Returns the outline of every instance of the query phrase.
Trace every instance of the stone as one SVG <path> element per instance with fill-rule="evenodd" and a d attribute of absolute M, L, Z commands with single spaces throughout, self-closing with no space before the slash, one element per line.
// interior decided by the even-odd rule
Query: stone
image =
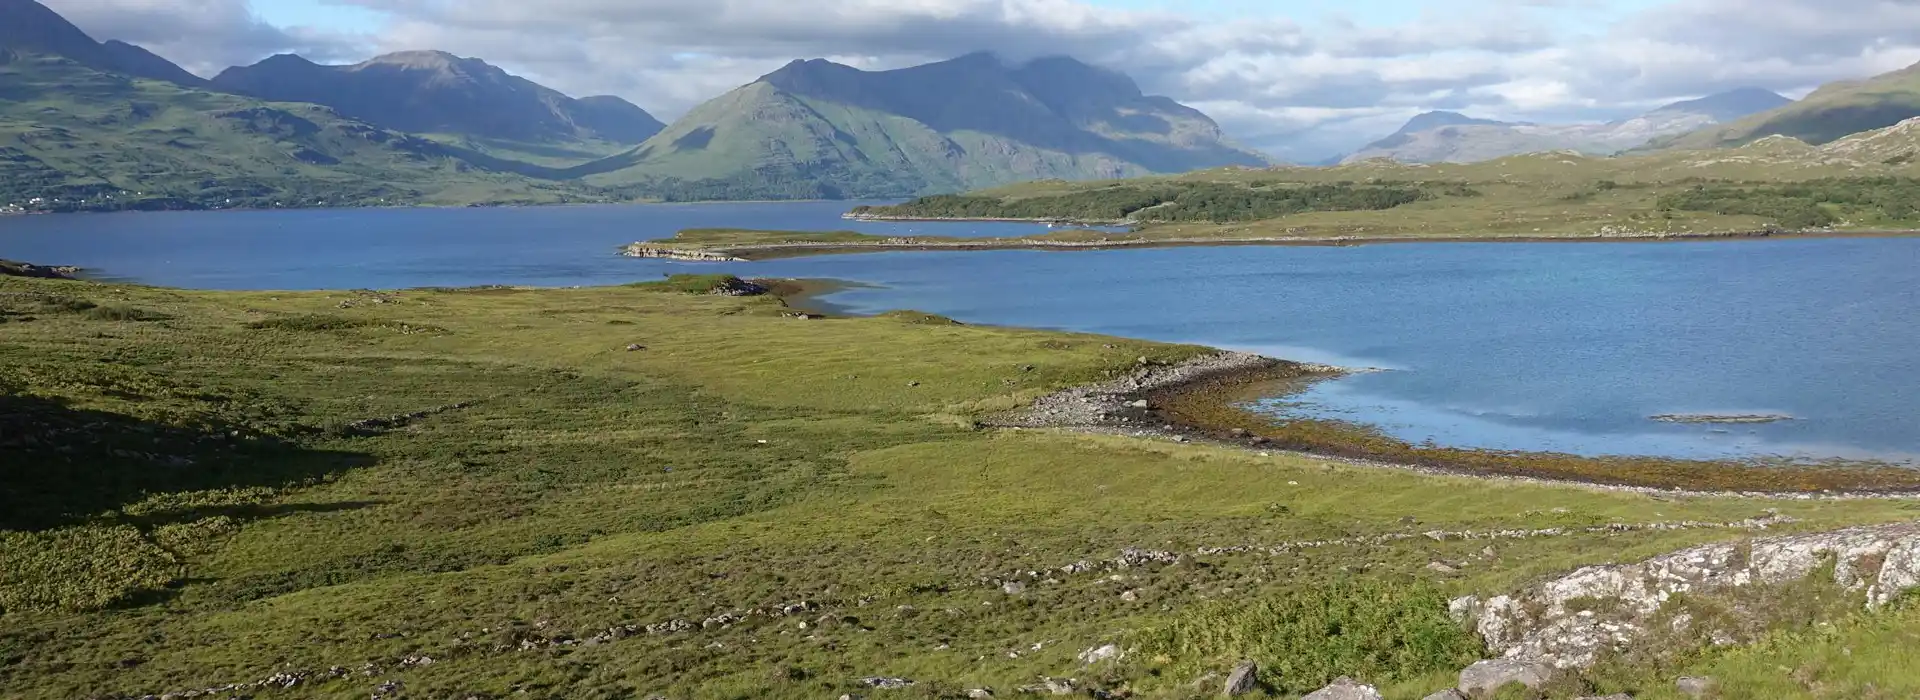
<path fill-rule="evenodd" d="M 1121 593 L 1120 597 L 1123 601 L 1130 602 L 1134 602 L 1138 600 L 1139 596 L 1137 590 L 1129 589 Z"/>
<path fill-rule="evenodd" d="M 1458 689 L 1469 696 L 1490 695 L 1510 684 L 1517 683 L 1530 688 L 1539 688 L 1547 682 L 1555 670 L 1552 666 L 1538 662 L 1516 659 L 1496 659 L 1477 662 L 1460 672 Z"/>
<path fill-rule="evenodd" d="M 625 349 L 630 352 L 644 350 L 644 346 L 637 344 L 628 344 Z"/>
<path fill-rule="evenodd" d="M 1223 689 L 1223 694 L 1230 697 L 1245 695 L 1253 690 L 1257 683 L 1257 666 L 1252 660 L 1243 660 L 1230 672 Z"/>
<path fill-rule="evenodd" d="M 910 679 L 891 677 L 867 677 L 861 679 L 861 683 L 870 687 L 878 689 L 900 689 L 915 686 L 916 682 Z"/>
<path fill-rule="evenodd" d="M 1128 408 L 1142 409 L 1146 409 L 1150 408 L 1150 402 L 1144 399 L 1132 401 L 1127 404 Z"/>
<path fill-rule="evenodd" d="M 1587 696 L 1575 699 L 1578 700 L 1635 700 L 1631 695 L 1624 693 L 1602 696 Z"/>
<path fill-rule="evenodd" d="M 1428 695 L 1422 700 L 1470 700 L 1468 696 L 1457 689 L 1453 688 L 1448 688 Z"/>
<path fill-rule="evenodd" d="M 1327 686 L 1303 697 L 1302 700 L 1384 700 L 1380 692 L 1372 686 L 1363 684 L 1346 677 L 1340 677 Z"/>
<path fill-rule="evenodd" d="M 1008 595 L 1018 595 L 1024 593 L 1026 589 L 1026 584 L 1019 581 L 1009 581 L 1002 584 L 1001 588 L 1004 593 Z"/>
<path fill-rule="evenodd" d="M 1472 611 L 1474 626 L 1491 651 L 1502 656 L 1540 660 L 1559 668 L 1585 668 L 1611 651 L 1630 647 L 1644 638 L 1652 626 L 1663 623 L 1663 605 L 1676 594 L 1708 594 L 1755 586 L 1775 586 L 1804 580 L 1827 562 L 1832 562 L 1834 582 L 1843 588 L 1864 593 L 1866 609 L 1875 609 L 1920 585 L 1920 523 L 1907 522 L 1826 532 L 1767 537 L 1750 541 L 1707 544 L 1632 563 L 1589 566 L 1510 594 L 1491 598 Z M 1759 529 L 1787 520 L 1772 512 L 1730 525 Z M 1739 642 L 1733 635 L 1715 641 Z M 1764 609 L 1750 611 L 1756 617 L 1765 616 Z M 1591 601 L 1605 602 L 1596 609 Z"/>
<path fill-rule="evenodd" d="M 1460 569 L 1446 563 L 1438 561 L 1433 561 L 1426 566 L 1427 570 L 1444 575 L 1457 573 Z"/>
<path fill-rule="evenodd" d="M 995 697 L 991 688 L 974 688 L 966 691 L 967 697 L 976 700 L 982 700 Z"/>
<path fill-rule="evenodd" d="M 1116 644 L 1107 644 L 1101 646 L 1090 648 L 1080 653 L 1077 658 L 1082 665 L 1091 665 L 1107 660 L 1120 658 L 1122 651 Z"/>
<path fill-rule="evenodd" d="M 1716 687 L 1715 680 L 1710 677 L 1682 677 L 1677 680 L 1675 684 L 1676 689 L 1683 694 L 1695 698 L 1711 697 Z"/>

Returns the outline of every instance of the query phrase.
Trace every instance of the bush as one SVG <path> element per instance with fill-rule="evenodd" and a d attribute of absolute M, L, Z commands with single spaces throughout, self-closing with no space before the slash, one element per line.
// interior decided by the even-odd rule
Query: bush
<path fill-rule="evenodd" d="M 168 320 L 172 317 L 165 314 L 137 308 L 124 306 L 95 306 L 87 309 L 83 313 L 83 317 L 91 320 L 125 322 L 147 322 Z"/>
<path fill-rule="evenodd" d="M 1463 667 L 1482 657 L 1483 645 L 1448 613 L 1446 597 L 1433 585 L 1359 579 L 1338 581 L 1288 591 L 1251 604 L 1215 603 L 1187 612 L 1168 625 L 1139 632 L 1135 641 L 1143 658 L 1164 660 L 1177 680 L 1230 667 L 1240 659 L 1251 659 L 1259 665 L 1261 680 L 1281 693 L 1309 693 L 1344 675 L 1380 685 Z"/>
<path fill-rule="evenodd" d="M 275 330 L 301 332 L 320 332 L 352 329 L 376 324 L 371 321 L 324 314 L 309 314 L 303 315 L 271 318 L 247 323 L 246 328 L 258 330 Z"/>

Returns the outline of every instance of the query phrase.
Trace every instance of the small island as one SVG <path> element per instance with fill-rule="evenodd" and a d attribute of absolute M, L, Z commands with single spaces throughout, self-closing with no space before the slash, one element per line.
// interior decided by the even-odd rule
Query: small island
<path fill-rule="evenodd" d="M 1793 416 L 1782 414 L 1709 414 L 1675 413 L 1650 416 L 1651 420 L 1669 423 L 1692 424 L 1760 424 L 1794 420 Z"/>

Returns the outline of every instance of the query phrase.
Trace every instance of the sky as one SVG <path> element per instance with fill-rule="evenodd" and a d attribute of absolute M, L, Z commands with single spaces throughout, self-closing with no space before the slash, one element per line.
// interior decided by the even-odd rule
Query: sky
<path fill-rule="evenodd" d="M 797 58 L 825 58 L 867 69 L 904 67 L 987 49 L 1010 61 L 1061 53 L 1126 73 L 1151 94 L 1165 95 L 1205 111 L 1235 140 L 1289 160 L 1312 161 L 1338 155 L 1391 132 L 1415 114 L 1441 108 L 1480 117 L 1547 123 L 1612 120 L 1727 89 L 1757 85 L 1797 98 L 1823 82 L 1867 77 L 1920 62 L 1920 0 L 42 0 L 96 37 L 138 43 L 204 76 L 277 53 L 298 53 L 320 62 L 348 63 L 395 50 L 436 49 L 482 59 L 572 95 L 617 94 L 667 120 Z"/>

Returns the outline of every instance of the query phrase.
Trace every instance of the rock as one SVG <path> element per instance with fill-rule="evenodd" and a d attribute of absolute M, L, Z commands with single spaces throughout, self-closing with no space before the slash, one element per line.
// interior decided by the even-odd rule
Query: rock
<path fill-rule="evenodd" d="M 1018 595 L 1024 593 L 1026 589 L 1026 584 L 1019 581 L 1008 581 L 1002 584 L 1001 588 L 1006 595 Z"/>
<path fill-rule="evenodd" d="M 1514 659 L 1496 659 L 1477 662 L 1460 672 L 1458 689 L 1469 696 L 1490 695 L 1509 684 L 1518 683 L 1529 688 L 1538 688 L 1546 683 L 1556 669 L 1544 663 Z"/>
<path fill-rule="evenodd" d="M 1635 700 L 1631 695 L 1624 693 L 1602 696 L 1587 696 L 1575 699 L 1578 700 Z"/>
<path fill-rule="evenodd" d="M 900 689 L 915 686 L 916 682 L 910 679 L 891 677 L 868 677 L 860 679 L 861 684 L 878 689 Z"/>
<path fill-rule="evenodd" d="M 1843 588 L 1863 592 L 1867 609 L 1877 609 L 1920 584 L 1920 522 L 1895 524 L 1709 544 L 1674 552 L 1635 563 L 1591 566 L 1479 604 L 1470 612 L 1475 627 L 1492 652 L 1507 657 L 1539 660 L 1559 668 L 1585 668 L 1608 652 L 1629 647 L 1646 636 L 1649 627 L 1662 621 L 1663 607 L 1675 594 L 1708 595 L 1751 586 L 1775 586 L 1804 580 L 1830 562 L 1834 581 Z M 1762 528 L 1780 521 L 1775 513 L 1744 520 L 1747 527 Z"/>
<path fill-rule="evenodd" d="M 1116 644 L 1107 644 L 1098 647 L 1090 648 L 1080 653 L 1077 658 L 1082 665 L 1091 665 L 1106 660 L 1120 658 L 1122 651 Z"/>
<path fill-rule="evenodd" d="M 628 344 L 625 349 L 630 352 L 643 350 L 646 348 L 639 344 Z"/>
<path fill-rule="evenodd" d="M 1230 697 L 1245 695 L 1253 690 L 1257 682 L 1257 665 L 1250 660 L 1243 660 L 1230 672 L 1223 689 L 1223 694 Z"/>
<path fill-rule="evenodd" d="M 1378 690 L 1372 686 L 1359 683 L 1350 678 L 1342 677 L 1321 689 L 1305 696 L 1301 700 L 1384 700 Z"/>
<path fill-rule="evenodd" d="M 1125 405 L 1130 408 L 1141 409 L 1146 409 L 1150 408 L 1150 402 L 1144 399 L 1132 401 Z"/>
<path fill-rule="evenodd" d="M 966 691 L 967 697 L 976 700 L 982 700 L 995 697 L 991 688 L 974 688 Z"/>
<path fill-rule="evenodd" d="M 1458 568 L 1443 562 L 1433 561 L 1426 566 L 1426 570 L 1441 574 L 1453 574 L 1458 572 Z"/>
<path fill-rule="evenodd" d="M 1678 691 L 1690 697 L 1697 698 L 1709 697 L 1713 695 L 1717 684 L 1711 677 L 1682 677 L 1676 681 L 1675 686 Z"/>
<path fill-rule="evenodd" d="M 1450 688 L 1427 695 L 1423 700 L 1470 700 L 1468 696 L 1457 689 Z"/>
<path fill-rule="evenodd" d="M 1121 593 L 1120 597 L 1123 601 L 1130 602 L 1134 602 L 1138 600 L 1139 596 L 1137 590 L 1129 589 Z"/>

